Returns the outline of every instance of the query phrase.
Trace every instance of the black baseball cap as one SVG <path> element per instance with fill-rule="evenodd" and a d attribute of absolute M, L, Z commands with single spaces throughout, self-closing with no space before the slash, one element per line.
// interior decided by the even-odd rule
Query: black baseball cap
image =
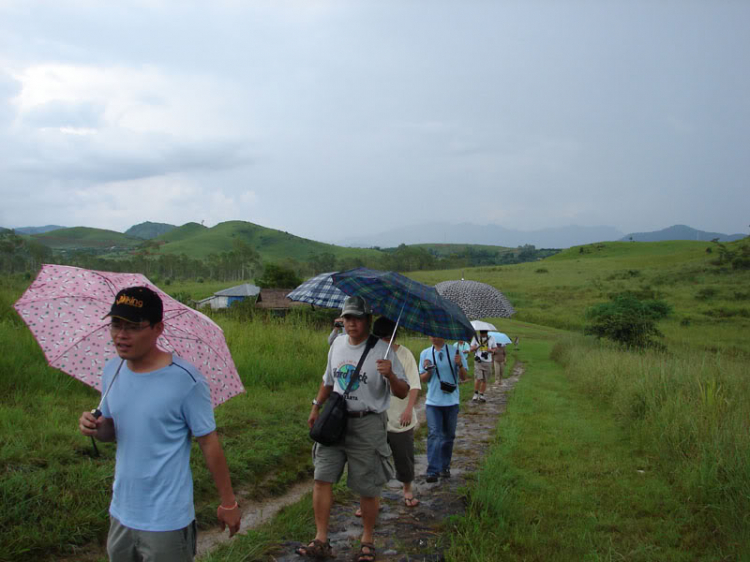
<path fill-rule="evenodd" d="M 105 317 L 109 316 L 136 323 L 147 321 L 152 325 L 162 321 L 163 317 L 163 304 L 161 299 L 157 293 L 147 287 L 141 286 L 122 289 L 118 292 L 110 311 Z"/>

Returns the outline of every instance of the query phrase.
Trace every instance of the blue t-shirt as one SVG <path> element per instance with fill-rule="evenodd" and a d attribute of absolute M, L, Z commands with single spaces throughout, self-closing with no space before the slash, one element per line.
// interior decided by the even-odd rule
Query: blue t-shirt
<path fill-rule="evenodd" d="M 432 370 L 432 376 L 427 384 L 426 406 L 451 406 L 459 404 L 460 399 L 458 385 L 460 378 L 457 366 L 454 361 L 457 347 L 446 344 L 439 350 L 432 346 L 423 350 L 420 355 L 419 364 L 420 375 L 426 372 L 424 368 L 424 362 L 427 358 L 436 368 Z M 450 393 L 443 392 L 440 387 L 440 380 L 451 383 L 456 385 L 456 389 Z M 460 354 L 463 367 L 467 370 L 467 361 L 465 356 Z"/>
<path fill-rule="evenodd" d="M 208 384 L 205 379 L 192 364 L 174 356 L 169 366 L 147 373 L 134 373 L 128 367 L 127 362 L 117 357 L 109 361 L 104 367 L 102 379 L 103 393 L 108 388 L 118 368 L 119 372 L 102 406 L 102 414 L 114 421 L 117 443 L 115 475 L 110 514 L 126 526 L 135 529 L 151 531 L 169 531 L 183 528 L 192 522 L 195 517 L 193 498 L 193 482 L 190 467 L 191 435 L 200 437 L 210 433 L 216 429 Z"/>

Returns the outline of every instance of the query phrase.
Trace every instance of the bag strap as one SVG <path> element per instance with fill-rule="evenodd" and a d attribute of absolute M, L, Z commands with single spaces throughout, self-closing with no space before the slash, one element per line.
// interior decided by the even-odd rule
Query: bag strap
<path fill-rule="evenodd" d="M 370 350 L 374 347 L 378 340 L 378 338 L 371 334 L 368 339 L 362 354 L 354 372 L 351 377 L 344 394 L 348 394 L 353 384 L 359 377 L 359 373 L 364 361 Z"/>
<path fill-rule="evenodd" d="M 453 376 L 454 380 L 457 385 L 457 378 L 453 368 L 452 360 L 452 356 L 450 352 L 450 346 L 445 343 L 444 348 L 446 352 L 450 371 Z M 436 359 L 435 358 L 435 353 L 434 346 L 432 346 L 432 350 L 433 362 L 439 381 L 442 381 Z"/>

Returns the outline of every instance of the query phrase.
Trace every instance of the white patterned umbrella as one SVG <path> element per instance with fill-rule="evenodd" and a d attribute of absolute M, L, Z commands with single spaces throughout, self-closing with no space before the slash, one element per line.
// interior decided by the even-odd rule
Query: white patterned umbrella
<path fill-rule="evenodd" d="M 116 355 L 109 329 L 109 320 L 104 318 L 110 309 L 116 293 L 121 289 L 134 286 L 147 286 L 159 295 L 163 303 L 165 329 L 156 344 L 162 349 L 174 353 L 193 364 L 204 376 L 208 382 L 214 407 L 244 390 L 224 337 L 222 329 L 206 316 L 174 299 L 156 287 L 143 274 L 104 272 L 59 265 L 43 265 L 39 275 L 14 306 L 29 327 L 42 349 L 50 365 L 101 391 L 101 374 L 105 361 Z"/>
<path fill-rule="evenodd" d="M 509 300 L 501 292 L 491 285 L 484 283 L 462 279 L 441 282 L 434 286 L 440 295 L 458 305 L 464 312 L 468 318 L 472 320 L 491 317 L 510 317 L 515 311 Z"/>

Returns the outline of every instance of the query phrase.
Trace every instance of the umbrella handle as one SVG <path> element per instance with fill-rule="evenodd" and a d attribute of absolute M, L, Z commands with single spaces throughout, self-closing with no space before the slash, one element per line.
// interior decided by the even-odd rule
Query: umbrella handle
<path fill-rule="evenodd" d="M 94 457 L 99 457 L 100 455 L 95 439 L 92 435 L 91 440 L 94 453 Z M 97 419 L 102 416 L 102 411 L 98 408 L 94 408 L 96 409 L 91 410 L 91 414 L 93 415 L 95 419 Z"/>

